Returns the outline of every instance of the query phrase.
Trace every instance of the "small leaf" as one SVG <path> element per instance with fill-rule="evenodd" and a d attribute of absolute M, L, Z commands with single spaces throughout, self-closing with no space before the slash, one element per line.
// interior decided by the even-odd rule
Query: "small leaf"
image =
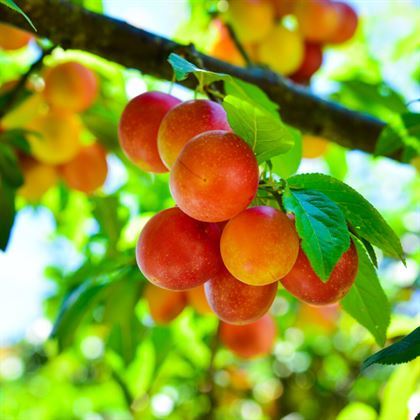
<path fill-rule="evenodd" d="M 0 250 L 5 251 L 7 247 L 10 237 L 12 227 L 14 222 L 15 216 L 15 190 L 8 185 L 0 173 Z"/>
<path fill-rule="evenodd" d="M 17 157 L 13 150 L 9 145 L 0 143 L 0 175 L 3 179 L 8 185 L 14 188 L 18 188 L 22 185 L 24 180 L 22 172 L 18 163 Z"/>
<path fill-rule="evenodd" d="M 291 149 L 287 152 L 283 154 L 276 156 L 271 159 L 272 167 L 273 172 L 283 178 L 286 178 L 296 173 L 299 167 L 302 157 L 302 137 L 301 133 L 297 130 L 289 127 L 290 132 L 294 139 L 294 144 Z"/>
<path fill-rule="evenodd" d="M 342 181 L 348 173 L 347 154 L 346 149 L 340 146 L 333 143 L 329 143 L 327 151 L 325 155 L 324 154 L 324 159 L 329 169 L 329 173 L 334 177 Z"/>
<path fill-rule="evenodd" d="M 375 251 L 370 242 L 363 238 L 360 238 L 360 239 L 364 246 L 367 252 L 372 263 L 377 270 L 378 267 L 378 263 Z"/>
<path fill-rule="evenodd" d="M 223 106 L 227 114 L 229 123 L 235 133 L 245 140 L 250 146 L 256 155 L 258 162 L 262 162 L 282 153 L 286 152 L 292 148 L 294 139 L 288 127 L 281 121 L 279 117 L 274 115 L 270 112 L 251 103 L 237 97 L 228 94 L 224 99 Z"/>
<path fill-rule="evenodd" d="M 379 282 L 376 271 L 365 250 L 361 242 L 354 236 L 353 241 L 356 247 L 358 256 L 358 270 L 355 281 L 352 287 L 345 297 L 341 301 L 341 307 L 348 313 L 371 333 L 380 346 L 384 345 L 386 338 L 386 333 L 390 320 L 390 305 L 386 296 Z"/>
<path fill-rule="evenodd" d="M 383 349 L 369 357 L 363 362 L 362 369 L 363 370 L 372 365 L 378 363 L 384 365 L 406 363 L 420 356 L 420 326 L 399 341 Z"/>
<path fill-rule="evenodd" d="M 343 254 L 350 247 L 350 238 L 344 216 L 338 206 L 325 195 L 320 192 L 312 190 L 305 190 L 293 191 L 289 190 L 283 196 L 283 203 L 286 210 L 295 214 L 296 218 L 296 228 L 299 235 L 302 240 L 301 244 L 302 248 L 309 260 L 316 274 L 324 281 L 327 281 L 333 269 Z"/>
<path fill-rule="evenodd" d="M 0 0 L 0 3 L 5 5 L 11 9 L 17 12 L 23 16 L 34 30 L 36 31 L 36 29 L 29 17 L 25 14 L 21 8 L 12 0 Z"/>
<path fill-rule="evenodd" d="M 375 208 L 359 193 L 349 186 L 327 175 L 319 174 L 303 174 L 294 176 L 288 179 L 288 183 L 291 188 L 304 188 L 317 190 L 325 194 L 341 208 L 348 222 L 358 236 L 367 240 L 373 245 L 381 249 L 388 255 L 405 261 L 401 244 L 399 238 Z"/>
<path fill-rule="evenodd" d="M 13 147 L 18 149 L 26 153 L 26 154 L 30 154 L 30 146 L 27 140 L 27 134 L 31 133 L 30 131 L 21 129 L 10 129 L 0 134 L 0 144 L 6 144 Z"/>

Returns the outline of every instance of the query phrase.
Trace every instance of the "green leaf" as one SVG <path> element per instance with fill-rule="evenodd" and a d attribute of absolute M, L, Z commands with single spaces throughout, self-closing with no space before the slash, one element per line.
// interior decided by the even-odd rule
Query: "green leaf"
<path fill-rule="evenodd" d="M 329 176 L 321 174 L 303 174 L 290 177 L 288 181 L 290 188 L 304 188 L 317 190 L 325 194 L 341 208 L 348 222 L 358 236 L 367 240 L 373 245 L 381 249 L 388 255 L 405 261 L 401 244 L 398 237 L 376 209 L 359 193 L 349 186 Z"/>
<path fill-rule="evenodd" d="M 381 286 L 374 267 L 367 254 L 362 244 L 357 238 L 353 236 L 353 241 L 356 247 L 358 256 L 358 270 L 355 281 L 352 287 L 345 297 L 341 301 L 341 307 L 348 313 L 371 333 L 380 346 L 384 345 L 386 338 L 386 332 L 390 322 L 390 304 Z"/>
<path fill-rule="evenodd" d="M 6 144 L 0 143 L 0 175 L 3 179 L 9 186 L 13 188 L 17 188 L 22 185 L 24 180 L 22 172 L 18 163 L 17 157 L 12 148 Z"/>
<path fill-rule="evenodd" d="M 299 167 L 302 157 L 302 137 L 301 133 L 297 130 L 289 127 L 290 132 L 294 139 L 294 144 L 291 149 L 287 152 L 283 154 L 276 156 L 271 159 L 272 167 L 273 172 L 283 178 L 286 178 L 296 173 Z"/>
<path fill-rule="evenodd" d="M 377 363 L 385 365 L 406 363 L 420 356 L 420 326 L 399 341 L 383 349 L 366 359 L 363 363 L 362 370 L 372 365 Z"/>
<path fill-rule="evenodd" d="M 262 162 L 282 153 L 289 151 L 293 145 L 294 139 L 288 127 L 277 117 L 270 112 L 247 101 L 231 95 L 227 95 L 224 100 L 223 106 L 227 114 L 229 123 L 235 133 L 245 140 L 250 146 L 256 155 L 258 162 Z"/>
<path fill-rule="evenodd" d="M 53 328 L 51 336 L 58 339 L 59 347 L 61 351 L 70 345 L 72 342 L 76 331 L 86 315 L 96 302 L 102 297 L 105 290 L 110 285 L 109 281 L 98 282 L 90 281 L 86 281 L 70 293 L 65 299 L 62 305 L 58 316 Z"/>
<path fill-rule="evenodd" d="M 10 129 L 0 134 L 0 146 L 2 142 L 3 143 L 18 149 L 28 154 L 31 152 L 29 143 L 27 140 L 27 135 L 31 131 L 20 129 Z"/>
<path fill-rule="evenodd" d="M 299 235 L 302 240 L 301 245 L 315 272 L 323 281 L 327 281 L 336 264 L 343 254 L 350 247 L 350 238 L 344 216 L 339 207 L 325 195 L 319 191 L 311 190 L 300 190 L 296 191 L 288 190 L 283 196 L 283 204 L 286 210 L 295 214 L 296 220 L 296 228 Z"/>
<path fill-rule="evenodd" d="M 336 420 L 355 420 L 353 419 L 362 420 L 377 420 L 377 413 L 373 408 L 366 404 L 359 402 L 352 402 L 342 409 L 337 415 Z"/>
<path fill-rule="evenodd" d="M 328 167 L 330 174 L 334 177 L 342 181 L 348 173 L 347 154 L 346 149 L 337 145 L 333 143 L 329 143 L 327 151 L 325 155 L 324 154 L 324 159 Z"/>
<path fill-rule="evenodd" d="M 363 244 L 367 252 L 372 263 L 377 270 L 378 267 L 378 263 L 375 251 L 370 242 L 363 238 L 359 238 Z"/>
<path fill-rule="evenodd" d="M 0 250 L 5 251 L 7 247 L 15 217 L 15 190 L 6 183 L 4 178 L 0 175 Z"/>
<path fill-rule="evenodd" d="M 408 402 L 418 387 L 420 379 L 420 358 L 405 365 L 402 365 L 395 369 L 387 381 L 382 393 L 381 411 L 379 420 L 405 420 L 409 418 L 409 406 Z M 415 418 L 418 419 L 418 414 Z"/>
<path fill-rule="evenodd" d="M 3 4 L 13 10 L 20 14 L 25 18 L 32 28 L 36 31 L 36 29 L 29 17 L 25 14 L 21 8 L 12 0 L 0 0 L 0 4 Z"/>

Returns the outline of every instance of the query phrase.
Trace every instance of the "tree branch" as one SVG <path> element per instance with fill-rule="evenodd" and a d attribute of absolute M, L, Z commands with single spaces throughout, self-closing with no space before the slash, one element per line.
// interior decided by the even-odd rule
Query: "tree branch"
<path fill-rule="evenodd" d="M 144 73 L 163 79 L 172 80 L 172 70 L 166 60 L 170 52 L 179 52 L 192 56 L 201 61 L 206 69 L 229 74 L 256 85 L 263 89 L 271 99 L 280 105 L 281 115 L 285 122 L 300 129 L 305 132 L 321 136 L 351 149 L 359 149 L 369 153 L 374 152 L 376 142 L 385 123 L 368 115 L 349 110 L 333 102 L 324 100 L 310 93 L 304 88 L 300 87 L 270 71 L 259 68 L 239 68 L 195 51 L 193 46 L 185 46 L 135 27 L 122 21 L 88 11 L 65 0 L 20 0 L 19 5 L 32 20 L 38 31 L 38 35 L 48 38 L 53 42 L 65 48 L 79 49 L 93 53 L 120 64 L 126 67 L 138 69 Z M 6 8 L 1 11 L 0 19 L 30 31 L 31 29 L 23 17 Z M 192 88 L 196 86 L 196 78 L 190 78 L 182 84 Z"/>

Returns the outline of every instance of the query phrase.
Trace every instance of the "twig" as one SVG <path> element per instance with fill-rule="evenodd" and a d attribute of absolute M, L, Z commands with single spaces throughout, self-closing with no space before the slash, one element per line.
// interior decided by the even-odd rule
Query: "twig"
<path fill-rule="evenodd" d="M 8 98 L 4 106 L 0 111 L 0 118 L 3 116 L 12 108 L 16 101 L 22 88 L 24 87 L 31 74 L 35 71 L 42 66 L 43 59 L 52 52 L 55 46 L 42 51 L 40 57 L 34 62 L 32 64 L 29 68 L 26 73 L 24 73 L 17 83 L 12 89 Z"/>
<path fill-rule="evenodd" d="M 227 23 L 226 22 L 226 27 L 228 31 L 230 36 L 236 47 L 245 61 L 247 67 L 252 67 L 253 65 L 252 61 L 244 47 L 238 38 L 236 33 L 231 24 Z"/>

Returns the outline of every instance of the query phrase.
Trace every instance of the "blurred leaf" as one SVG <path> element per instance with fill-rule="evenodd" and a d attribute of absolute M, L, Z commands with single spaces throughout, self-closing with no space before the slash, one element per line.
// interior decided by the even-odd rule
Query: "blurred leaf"
<path fill-rule="evenodd" d="M 350 242 L 350 238 L 345 219 L 343 214 L 339 207 L 324 194 L 314 190 L 289 190 L 284 193 L 283 198 L 283 204 L 286 210 L 295 214 L 296 220 L 296 228 L 300 238 L 302 239 L 301 244 L 302 248 L 309 260 L 314 271 L 323 281 L 327 281 L 336 264 L 343 254 L 349 248 Z"/>
<path fill-rule="evenodd" d="M 7 183 L 10 187 L 14 188 L 18 188 L 22 185 L 24 181 L 22 172 L 19 165 L 17 157 L 13 150 L 10 146 L 6 144 L 0 143 L 0 175 L 5 183 Z"/>
<path fill-rule="evenodd" d="M 387 254 L 393 257 L 398 258 L 405 262 L 402 247 L 399 238 L 379 213 L 364 197 L 351 187 L 329 176 L 321 174 L 314 173 L 312 174 L 304 174 L 293 176 L 287 180 L 291 188 L 305 188 L 319 191 L 325 194 L 341 208 L 348 222 L 354 230 L 357 235 L 367 240 L 373 245 L 381 249 Z"/>
<path fill-rule="evenodd" d="M 58 316 L 55 322 L 51 336 L 58 339 L 59 347 L 61 351 L 68 347 L 72 342 L 77 329 L 83 320 L 85 316 L 93 306 L 103 295 L 105 290 L 110 285 L 110 281 L 104 281 L 99 283 L 94 281 L 87 281 L 68 294 L 62 305 Z"/>
<path fill-rule="evenodd" d="M 377 420 L 377 413 L 373 408 L 366 404 L 359 402 L 352 402 L 342 409 L 335 420 Z"/>
<path fill-rule="evenodd" d="M 25 14 L 21 8 L 12 0 L 0 0 L 0 3 L 5 5 L 11 9 L 22 15 L 27 21 L 34 30 L 36 31 L 36 29 L 29 17 Z"/>
<path fill-rule="evenodd" d="M 342 181 L 343 181 L 348 171 L 347 157 L 347 153 L 346 149 L 340 146 L 330 142 L 330 143 L 324 156 L 324 159 L 329 169 L 330 175 Z"/>
<path fill-rule="evenodd" d="M 264 108 L 259 107 L 251 103 L 231 95 L 227 95 L 222 103 L 227 115 L 229 123 L 235 133 L 237 134 L 248 143 L 256 155 L 257 159 L 260 163 L 277 155 L 288 151 L 292 148 L 294 140 L 290 130 L 286 125 L 282 123 L 278 116 L 275 116 Z"/>
<path fill-rule="evenodd" d="M 15 216 L 15 190 L 8 185 L 5 180 L 0 173 L 0 250 L 5 251 L 7 247 L 10 237 L 12 227 L 14 222 Z"/>
<path fill-rule="evenodd" d="M 385 365 L 394 364 L 406 363 L 420 356 L 420 326 L 399 341 L 383 349 L 369 357 L 363 362 L 362 369 L 365 369 L 373 364 L 377 363 Z"/>
<path fill-rule="evenodd" d="M 394 370 L 394 371 L 387 381 L 382 394 L 382 399 L 381 410 L 379 420 L 405 420 L 409 418 L 408 402 L 418 386 L 420 379 L 420 358 L 405 365 L 400 366 Z"/>
<path fill-rule="evenodd" d="M 287 178 L 292 175 L 296 173 L 299 167 L 302 157 L 302 137 L 301 133 L 297 130 L 289 127 L 290 134 L 294 137 L 294 144 L 291 149 L 287 152 L 283 154 L 276 156 L 271 159 L 272 171 L 283 178 Z"/>
<path fill-rule="evenodd" d="M 27 136 L 28 132 L 27 130 L 19 129 L 13 129 L 0 133 L 0 143 L 6 144 L 18 149 L 26 153 L 26 154 L 30 154 L 30 146 L 26 136 Z"/>
<path fill-rule="evenodd" d="M 363 246 L 357 238 L 353 236 L 353 241 L 356 247 L 358 256 L 358 270 L 355 281 L 351 289 L 340 302 L 343 309 L 368 330 L 374 337 L 376 341 L 380 346 L 384 345 L 386 338 L 386 332 L 390 322 L 390 305 L 386 296 L 380 284 L 375 269 L 367 255 Z"/>

